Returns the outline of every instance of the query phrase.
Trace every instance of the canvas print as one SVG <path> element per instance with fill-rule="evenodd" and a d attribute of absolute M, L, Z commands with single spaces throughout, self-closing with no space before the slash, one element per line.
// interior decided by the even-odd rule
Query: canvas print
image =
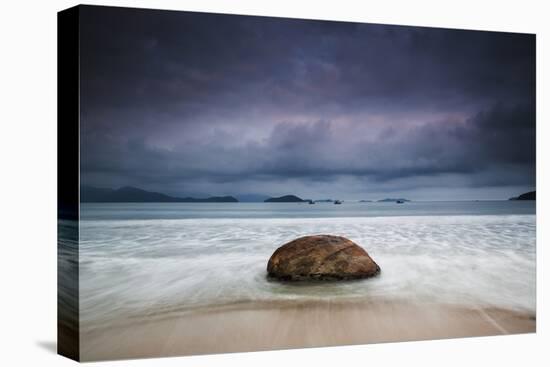
<path fill-rule="evenodd" d="M 58 346 L 60 354 L 82 361 L 253 351 L 527 333 L 536 332 L 535 35 L 515 33 L 95 6 L 79 6 L 59 13 L 59 303 Z"/>

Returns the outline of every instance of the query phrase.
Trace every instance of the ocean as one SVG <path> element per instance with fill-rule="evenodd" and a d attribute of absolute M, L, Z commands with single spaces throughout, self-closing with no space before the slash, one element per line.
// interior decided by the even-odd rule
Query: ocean
<path fill-rule="evenodd" d="M 472 307 L 492 307 L 535 312 L 536 298 L 536 234 L 535 201 L 473 201 L 471 202 L 345 203 L 339 206 L 329 203 L 200 203 L 85 203 L 81 205 L 80 240 L 80 308 L 81 326 L 84 331 L 117 323 L 127 323 L 182 314 L 202 308 L 260 301 L 393 299 L 411 302 L 457 304 Z M 266 279 L 266 263 L 275 249 L 293 239 L 310 234 L 329 234 L 345 236 L 364 248 L 382 269 L 380 276 L 359 281 L 324 283 L 282 283 Z"/>

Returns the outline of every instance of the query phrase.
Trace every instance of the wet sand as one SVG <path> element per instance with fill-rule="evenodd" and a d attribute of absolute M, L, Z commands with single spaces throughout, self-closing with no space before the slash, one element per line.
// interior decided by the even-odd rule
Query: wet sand
<path fill-rule="evenodd" d="M 400 301 L 377 301 L 347 302 L 338 301 L 247 303 L 189 311 L 175 315 L 152 316 L 147 321 L 139 320 L 119 326 L 112 325 L 108 327 L 81 333 L 81 361 L 235 352 L 391 342 L 511 334 L 536 332 L 535 314 L 496 308 L 471 308 L 455 305 L 424 303 L 412 303 Z"/>

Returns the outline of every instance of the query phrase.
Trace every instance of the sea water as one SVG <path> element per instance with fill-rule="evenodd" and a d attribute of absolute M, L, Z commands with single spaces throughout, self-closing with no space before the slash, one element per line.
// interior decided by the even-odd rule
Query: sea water
<path fill-rule="evenodd" d="M 534 312 L 536 300 L 536 238 L 535 203 L 523 201 L 479 202 L 345 203 L 341 205 L 322 203 L 311 205 L 299 203 L 206 203 L 82 204 L 80 228 L 80 316 L 85 326 L 98 327 L 114 321 L 147 319 L 152 317 L 182 313 L 206 307 L 258 301 L 399 299 L 411 302 L 434 302 L 460 304 L 471 307 L 497 307 Z M 282 283 L 266 279 L 266 263 L 276 248 L 297 237 L 314 234 L 329 234 L 345 236 L 365 248 L 382 269 L 379 277 L 359 281 L 327 283 Z"/>

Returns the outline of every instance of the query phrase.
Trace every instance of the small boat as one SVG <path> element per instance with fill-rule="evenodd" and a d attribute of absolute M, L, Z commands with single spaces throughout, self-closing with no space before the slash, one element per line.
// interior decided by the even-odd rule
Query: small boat
<path fill-rule="evenodd" d="M 397 200 L 396 203 L 398 204 L 402 204 L 405 202 L 402 200 Z"/>
<path fill-rule="evenodd" d="M 310 199 L 308 203 L 311 205 L 311 204 L 315 204 L 315 201 L 311 200 Z"/>
<path fill-rule="evenodd" d="M 337 204 L 342 204 L 342 201 L 338 200 L 336 200 L 335 199 L 334 204 L 339 205 Z"/>

